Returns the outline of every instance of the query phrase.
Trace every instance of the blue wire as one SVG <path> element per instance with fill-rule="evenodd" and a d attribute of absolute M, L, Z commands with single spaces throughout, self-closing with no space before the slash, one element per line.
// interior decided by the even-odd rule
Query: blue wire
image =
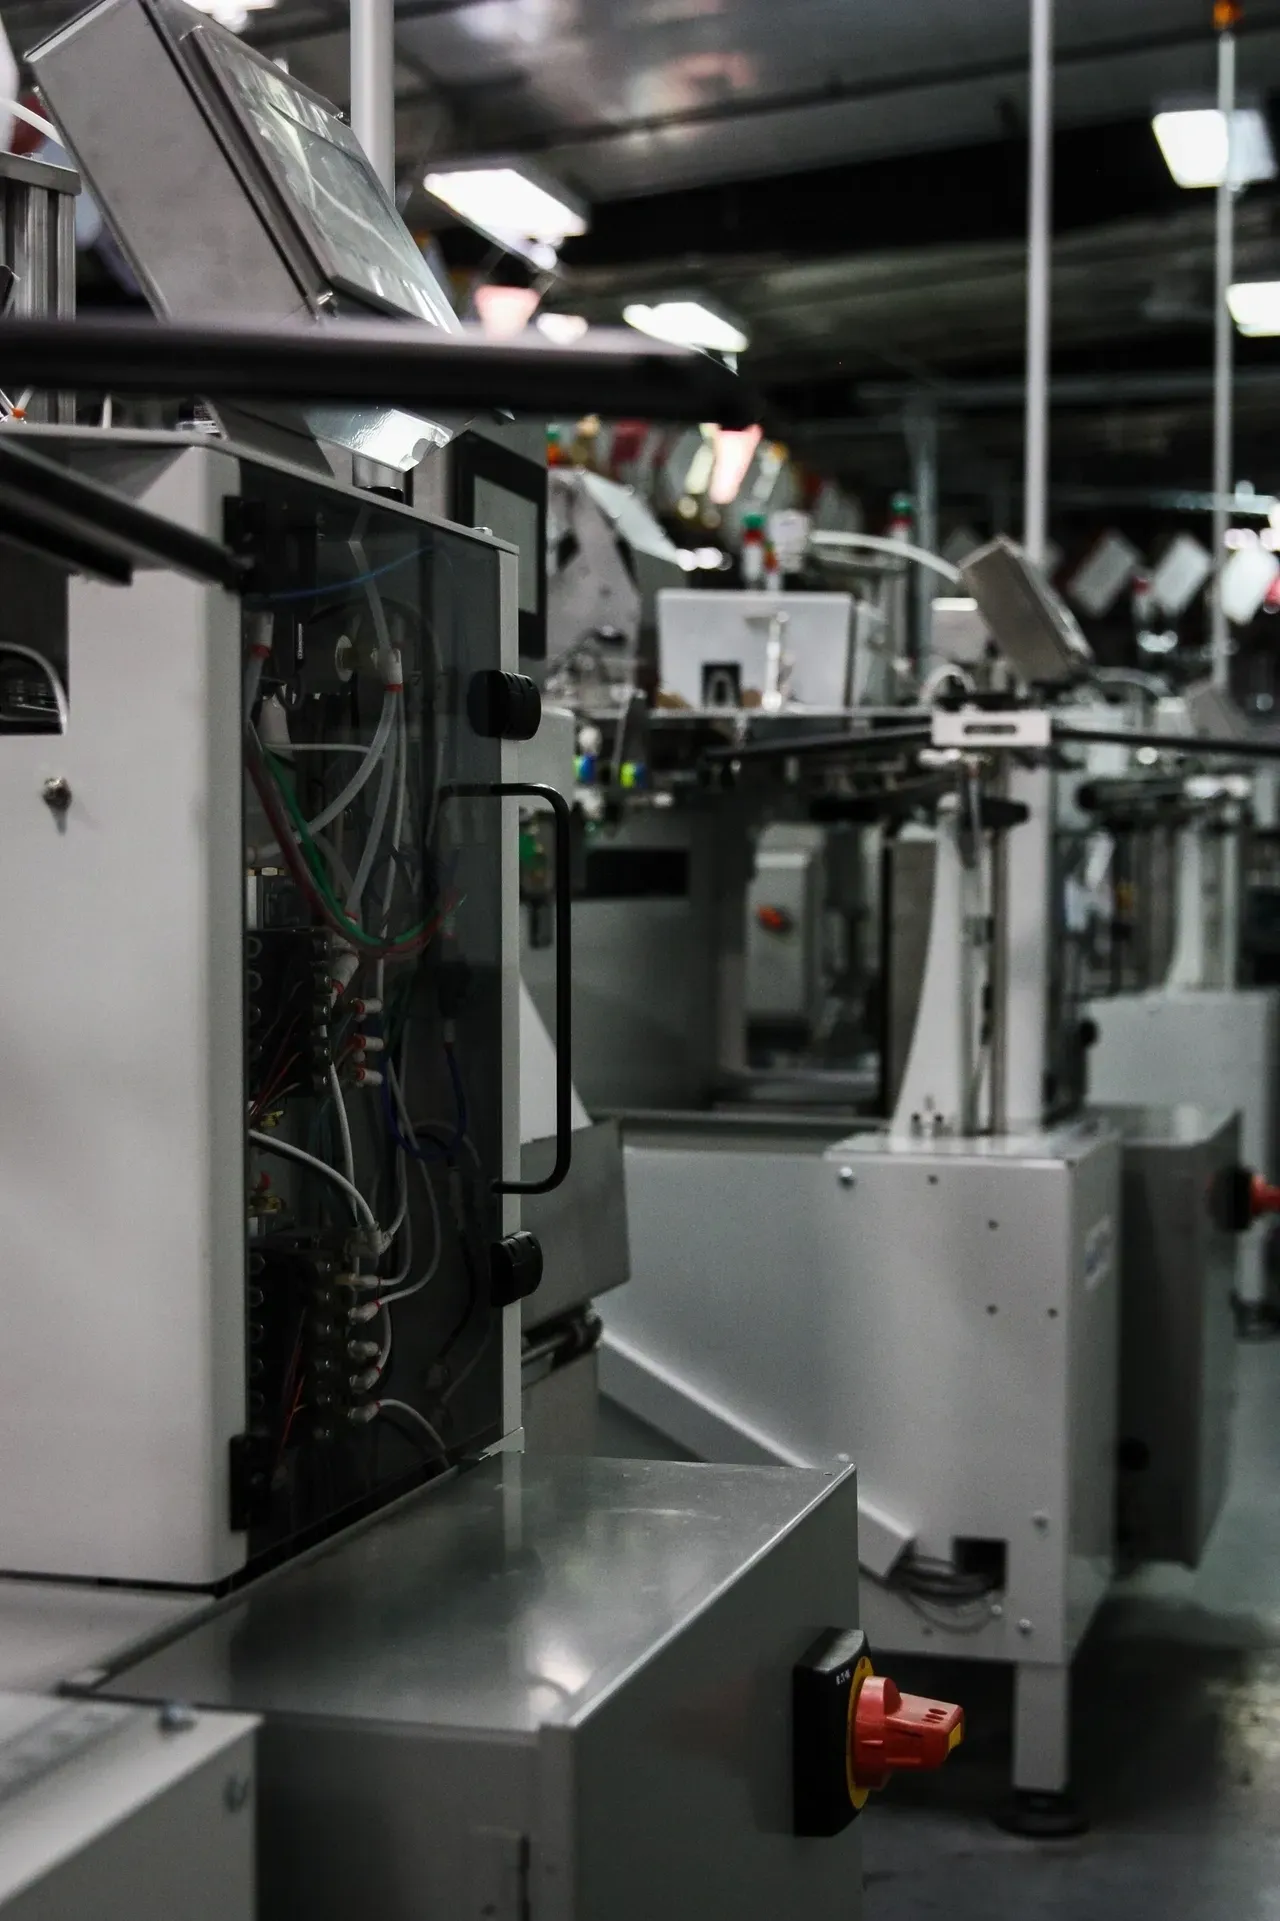
<path fill-rule="evenodd" d="M 455 1100 L 457 1116 L 452 1151 L 455 1152 L 462 1145 L 468 1131 L 468 1115 L 466 1099 L 454 1048 L 451 1043 L 446 1043 L 445 1052 Z"/>
<path fill-rule="evenodd" d="M 406 1135 L 400 1126 L 394 1107 L 388 1077 L 384 1075 L 380 1096 L 385 1121 L 392 1138 L 402 1151 L 421 1162 L 428 1162 L 433 1158 L 448 1160 L 452 1158 L 452 1151 L 428 1139 L 424 1145 Z M 434 1153 L 426 1152 L 426 1148 L 433 1149 Z"/>
<path fill-rule="evenodd" d="M 364 585 L 408 564 L 430 550 L 423 544 L 406 555 L 343 581 L 313 588 L 288 590 L 270 594 L 254 594 L 245 597 L 252 602 L 266 604 L 280 604 L 347 594 L 354 588 Z"/>

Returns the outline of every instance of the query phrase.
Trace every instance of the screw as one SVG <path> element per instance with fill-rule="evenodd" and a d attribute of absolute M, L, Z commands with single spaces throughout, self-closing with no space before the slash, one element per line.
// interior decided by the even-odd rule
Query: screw
<path fill-rule="evenodd" d="M 1017 1623 L 1018 1632 L 1025 1636 L 1030 1636 L 1033 1631 L 1033 1624 L 1030 1619 L 1023 1617 Z"/>
<path fill-rule="evenodd" d="M 1047 1532 L 1049 1527 L 1049 1515 L 1044 1512 L 1037 1512 L 1032 1516 L 1033 1524 L 1038 1531 Z"/>
<path fill-rule="evenodd" d="M 846 1189 L 851 1189 L 857 1184 L 854 1172 L 851 1166 L 842 1166 L 839 1170 L 838 1176 L 839 1184 Z"/>
<path fill-rule="evenodd" d="M 990 1614 L 992 1618 L 998 1620 L 1003 1617 L 1003 1607 L 1001 1603 L 997 1601 L 990 1604 Z"/>
<path fill-rule="evenodd" d="M 158 1725 L 161 1731 L 167 1734 L 185 1732 L 195 1727 L 197 1718 L 192 1708 L 186 1704 L 178 1702 L 167 1702 L 160 1708 L 158 1716 Z"/>
<path fill-rule="evenodd" d="M 223 1797 L 224 1805 L 228 1812 L 237 1813 L 243 1810 L 250 1801 L 252 1789 L 252 1781 L 248 1776 L 230 1775 L 224 1784 Z"/>
<path fill-rule="evenodd" d="M 71 804 L 73 796 L 69 781 L 64 776 L 54 776 L 45 780 L 42 787 L 42 797 L 46 805 L 57 815 L 65 815 Z"/>

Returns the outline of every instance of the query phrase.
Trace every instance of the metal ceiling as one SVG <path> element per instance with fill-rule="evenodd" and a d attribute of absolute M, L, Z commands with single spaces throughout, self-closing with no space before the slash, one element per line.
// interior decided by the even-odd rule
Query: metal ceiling
<path fill-rule="evenodd" d="M 398 0 L 397 149 L 402 185 L 410 196 L 429 158 L 444 151 L 527 151 L 582 192 L 596 209 L 592 236 L 566 251 L 566 278 L 552 300 L 612 320 L 625 297 L 678 285 L 714 292 L 747 321 L 754 340 L 748 369 L 825 458 L 850 472 L 899 459 L 889 403 L 865 400 L 868 383 L 898 380 L 927 391 L 974 371 L 1016 377 L 1022 342 L 1027 0 L 618 0 Z M 1053 324 L 1057 362 L 1197 368 L 1208 361 L 1211 206 L 1171 189 L 1145 124 L 1157 100 L 1212 85 L 1210 0 L 1059 0 L 1057 63 L 1058 182 Z M 1088 411 L 1058 426 L 1055 459 L 1077 448 L 1082 462 L 1176 461 L 1201 432 L 1202 398 L 1187 394 L 1113 408 L 1107 429 Z M 284 0 L 252 18 L 244 34 L 340 104 L 348 97 L 345 0 Z M 1280 0 L 1250 0 L 1240 40 L 1240 85 L 1257 96 L 1280 91 Z M 981 421 L 968 409 L 943 419 L 952 455 L 999 466 L 1016 440 L 1016 408 Z M 77 10 L 74 0 L 0 0 L 0 10 L 19 53 Z M 1280 197 L 1255 190 L 1240 206 L 1242 263 L 1269 264 Z M 1280 379 L 1253 397 L 1243 435 L 1280 429 Z"/>
<path fill-rule="evenodd" d="M 917 0 L 895 7 L 876 0 L 600 0 L 403 0 L 398 12 L 403 141 L 414 154 L 425 142 L 416 115 L 448 102 L 458 142 L 469 148 L 513 147 L 534 152 L 595 200 L 997 138 L 1022 119 L 1027 48 L 1026 0 Z M 1064 126 L 1143 113 L 1153 97 L 1205 85 L 1213 78 L 1206 0 L 1133 0 L 1121 10 L 1106 0 L 1074 0 L 1059 9 L 1058 115 Z M 304 39 L 289 14 L 307 0 L 290 0 L 255 30 L 258 39 L 287 49 L 297 72 L 342 93 L 346 58 L 343 32 Z M 1280 83 L 1280 4 L 1267 0 L 1252 9 L 1242 65 L 1246 82 L 1264 90 Z"/>
<path fill-rule="evenodd" d="M 597 201 L 719 180 L 742 179 L 883 155 L 954 147 L 1007 135 L 1024 114 L 1027 0 L 915 0 L 895 6 L 876 0 L 612 0 L 401 0 L 397 10 L 399 146 L 406 167 L 445 144 L 476 150 L 513 147 L 537 154 Z M 1063 126 L 1134 117 L 1162 95 L 1202 87 L 1213 78 L 1208 0 L 1071 0 L 1058 8 L 1058 118 Z M 286 0 L 251 19 L 245 38 L 287 57 L 293 71 L 342 103 L 347 93 L 346 11 L 340 0 Z M 1258 0 L 1249 9 L 1241 60 L 1243 83 L 1263 92 L 1280 85 L 1280 0 Z M 13 0 L 2 12 L 18 52 L 76 9 L 65 0 Z"/>

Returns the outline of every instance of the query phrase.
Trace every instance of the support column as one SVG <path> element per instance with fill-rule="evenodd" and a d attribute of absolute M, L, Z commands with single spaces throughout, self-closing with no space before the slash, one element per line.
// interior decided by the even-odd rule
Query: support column
<path fill-rule="evenodd" d="M 1070 1778 L 1070 1690 L 1071 1670 L 1068 1665 L 1027 1665 L 1019 1665 L 1015 1671 L 1015 1695 L 1013 1785 L 1016 1791 L 1049 1794 L 1066 1793 Z"/>
<path fill-rule="evenodd" d="M 1236 97 L 1236 41 L 1229 24 L 1218 32 L 1218 107 L 1226 129 L 1226 166 L 1216 194 L 1215 325 L 1212 540 L 1215 575 L 1210 601 L 1210 658 L 1213 685 L 1226 688 L 1230 677 L 1231 637 L 1220 589 L 1220 574 L 1226 558 L 1225 540 L 1228 524 L 1228 501 L 1234 494 L 1233 413 L 1234 327 L 1226 301 L 1234 270 L 1234 187 L 1232 167 Z"/>
<path fill-rule="evenodd" d="M 939 540 L 938 466 L 938 420 L 936 402 L 922 395 L 909 401 L 904 417 L 904 427 L 912 468 L 912 483 L 917 543 L 930 552 L 937 553 Z M 939 583 L 927 569 L 917 567 L 914 571 L 914 655 L 918 665 L 926 661 L 931 641 L 932 604 Z"/>
<path fill-rule="evenodd" d="M 1026 398 L 1024 465 L 1024 550 L 1033 562 L 1042 562 L 1046 550 L 1047 524 L 1048 430 L 1052 217 L 1053 53 L 1053 0 L 1031 0 L 1030 147 L 1027 281 Z"/>
<path fill-rule="evenodd" d="M 350 0 L 351 126 L 385 189 L 395 198 L 395 174 L 394 0 Z"/>

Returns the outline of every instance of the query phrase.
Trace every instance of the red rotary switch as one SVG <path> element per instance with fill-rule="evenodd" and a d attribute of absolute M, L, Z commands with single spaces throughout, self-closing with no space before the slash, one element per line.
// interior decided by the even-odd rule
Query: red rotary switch
<path fill-rule="evenodd" d="M 850 1760 L 854 1780 L 859 1788 L 882 1789 L 896 1771 L 932 1771 L 941 1767 L 963 1737 L 964 1721 L 961 1707 L 902 1693 L 891 1679 L 872 1674 L 862 1681 L 854 1706 Z"/>
<path fill-rule="evenodd" d="M 903 1694 L 891 1680 L 876 1675 L 865 1636 L 858 1630 L 831 1630 L 819 1638 L 793 1670 L 794 1825 L 798 1836 L 837 1836 L 856 1818 L 872 1792 L 885 1786 L 893 1774 L 940 1768 L 964 1737 L 964 1716 L 959 1706 Z"/>
<path fill-rule="evenodd" d="M 1252 1179 L 1250 1191 L 1251 1216 L 1255 1220 L 1266 1214 L 1280 1214 L 1280 1185 L 1269 1182 L 1261 1174 L 1255 1173 Z"/>

